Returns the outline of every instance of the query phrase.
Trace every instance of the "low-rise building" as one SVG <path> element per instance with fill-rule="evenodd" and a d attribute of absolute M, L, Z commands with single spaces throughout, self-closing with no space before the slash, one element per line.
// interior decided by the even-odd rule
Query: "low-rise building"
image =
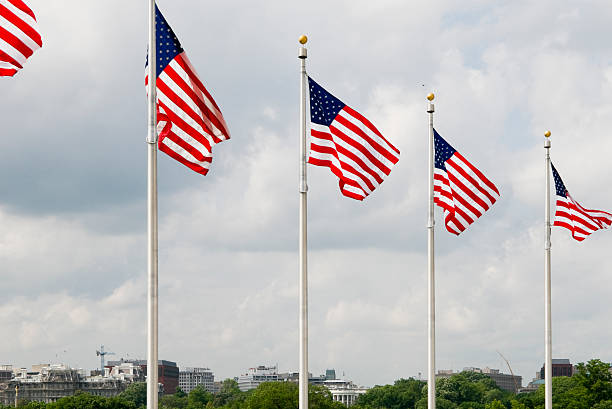
<path fill-rule="evenodd" d="M 129 382 L 119 378 L 105 377 L 99 377 L 87 378 L 83 370 L 70 368 L 64 365 L 42 365 L 30 371 L 18 371 L 19 375 L 8 381 L 0 382 L 0 403 L 7 405 L 13 405 L 16 399 L 20 399 L 50 403 L 67 396 L 72 396 L 75 392 L 80 391 L 94 395 L 109 397 L 116 396 L 126 388 Z"/>
<path fill-rule="evenodd" d="M 179 368 L 175 362 L 163 360 L 158 360 L 158 381 L 163 387 L 163 393 L 168 394 L 174 394 L 179 384 Z M 114 367 L 127 363 L 140 367 L 143 374 L 146 378 L 147 372 L 147 360 L 126 360 L 122 359 L 118 361 L 108 361 L 105 367 L 110 370 Z"/>
<path fill-rule="evenodd" d="M 249 368 L 247 373 L 239 376 L 237 380 L 239 389 L 244 392 L 252 389 L 256 389 L 261 383 L 268 382 L 274 382 L 279 381 L 279 376 L 277 372 L 277 367 L 275 366 L 265 367 L 267 366 L 259 366 L 255 368 Z"/>
<path fill-rule="evenodd" d="M 475 367 L 466 367 L 462 370 L 465 372 L 472 372 L 481 373 L 491 378 L 497 385 L 501 389 L 511 392 L 516 393 L 522 388 L 522 376 L 501 373 L 500 370 L 487 367 L 483 369 Z M 456 373 L 452 370 L 439 370 L 436 376 L 438 378 L 448 378 Z"/>
<path fill-rule="evenodd" d="M 208 392 L 214 393 L 215 391 L 214 373 L 208 368 L 194 368 L 188 367 L 179 371 L 179 386 L 184 392 L 188 393 L 201 384 Z"/>
<path fill-rule="evenodd" d="M 299 383 L 299 372 L 287 372 L 278 374 L 278 381 L 285 382 Z M 326 375 L 313 376 L 312 373 L 309 373 L 309 383 L 314 384 L 321 385 L 327 380 Z"/>
<path fill-rule="evenodd" d="M 344 380 L 337 379 L 331 380 L 332 379 L 324 381 L 323 385 L 329 389 L 332 395 L 332 399 L 343 404 L 348 407 L 352 406 L 357 400 L 359 396 L 367 392 L 368 388 L 354 385 L 353 382 Z"/>
<path fill-rule="evenodd" d="M 569 359 L 552 359 L 552 377 L 556 377 L 563 376 L 569 377 L 573 376 L 574 368 Z M 545 379 L 545 364 L 541 368 L 538 379 Z"/>
<path fill-rule="evenodd" d="M 12 365 L 0 365 L 0 382 L 5 381 L 7 381 L 13 378 L 13 372 Z"/>

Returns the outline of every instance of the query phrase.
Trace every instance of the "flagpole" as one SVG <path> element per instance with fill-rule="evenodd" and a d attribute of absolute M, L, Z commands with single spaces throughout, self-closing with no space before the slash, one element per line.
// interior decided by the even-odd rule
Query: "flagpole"
<path fill-rule="evenodd" d="M 147 222 L 148 238 L 148 260 L 147 264 L 148 278 L 148 315 L 147 378 L 147 409 L 158 409 L 158 403 L 158 230 L 157 165 L 156 100 L 156 50 L 157 46 L 155 24 L 156 19 L 155 10 L 155 0 L 149 0 L 149 34 L 148 83 L 148 133 L 147 137 L 148 165 L 147 183 L 148 191 L 148 218 Z"/>
<path fill-rule="evenodd" d="M 299 409 L 308 409 L 308 381 L 309 377 L 308 366 L 308 297 L 307 274 L 307 172 L 306 164 L 307 162 L 307 153 L 306 140 L 307 136 L 306 111 L 306 93 L 308 81 L 306 70 L 307 49 L 302 46 L 299 50 L 298 58 L 300 59 L 301 67 L 300 75 L 301 79 L 300 98 L 300 119 L 301 133 L 300 156 L 300 174 L 299 193 L 300 197 L 299 216 L 299 252 L 300 308 L 299 323 L 300 327 L 299 334 L 300 338 L 299 351 L 300 356 L 299 363 Z M 307 41 L 307 37 L 303 34 L 298 41 L 304 46 Z"/>
<path fill-rule="evenodd" d="M 552 340 L 551 317 L 551 249 L 550 194 L 550 150 L 551 144 L 550 139 L 551 131 L 545 133 L 546 138 L 544 142 L 546 168 L 545 173 L 546 177 L 545 198 L 545 235 L 546 239 L 545 244 L 545 409 L 552 409 Z"/>
<path fill-rule="evenodd" d="M 428 310 L 428 409 L 436 409 L 435 389 L 435 277 L 434 254 L 434 227 L 435 223 L 434 216 L 434 135 L 433 120 L 434 106 L 433 102 L 435 94 L 431 93 L 427 97 L 429 102 L 427 111 L 429 115 L 429 212 L 427 228 L 428 232 L 428 299 L 429 303 Z"/>

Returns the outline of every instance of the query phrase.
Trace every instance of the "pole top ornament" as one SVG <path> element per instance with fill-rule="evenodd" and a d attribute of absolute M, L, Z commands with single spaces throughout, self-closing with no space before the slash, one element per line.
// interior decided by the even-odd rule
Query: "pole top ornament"
<path fill-rule="evenodd" d="M 426 98 L 428 99 L 426 100 L 433 101 L 435 97 L 433 93 L 429 93 Z"/>
<path fill-rule="evenodd" d="M 551 136 L 551 132 L 548 130 L 547 130 L 544 135 L 544 136 L 548 138 L 549 137 Z"/>
<path fill-rule="evenodd" d="M 309 38 L 305 35 L 301 35 L 303 36 L 300 36 L 298 42 L 299 40 L 299 43 L 303 45 L 307 43 L 308 39 Z"/>

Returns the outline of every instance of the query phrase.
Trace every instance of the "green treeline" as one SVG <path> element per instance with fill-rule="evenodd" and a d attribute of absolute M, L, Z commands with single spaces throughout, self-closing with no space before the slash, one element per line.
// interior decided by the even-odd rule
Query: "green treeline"
<path fill-rule="evenodd" d="M 272 382 L 261 384 L 257 389 L 241 393 L 236 382 L 228 379 L 224 382 L 220 393 L 212 394 L 199 387 L 187 394 L 179 390 L 174 394 L 160 397 L 159 409 L 298 409 L 298 385 L 291 383 Z M 501 390 L 487 375 L 471 372 L 463 372 L 436 381 L 437 409 L 544 409 L 544 389 L 543 384 L 536 392 L 515 394 Z M 577 373 L 572 377 L 553 377 L 553 409 L 612 409 L 612 375 L 609 364 L 596 359 L 577 365 Z M 399 379 L 392 385 L 376 386 L 360 397 L 352 409 L 427 409 L 427 382 L 411 379 Z M 48 404 L 36 402 L 20 402 L 18 407 L 28 409 L 142 409 L 146 407 L 146 385 L 142 383 L 131 384 L 126 391 L 114 398 L 105 398 L 82 393 Z M 346 406 L 332 400 L 331 393 L 323 386 L 311 385 L 309 391 L 309 409 L 340 409 Z M 9 407 L 0 405 L 0 409 L 8 409 Z"/>

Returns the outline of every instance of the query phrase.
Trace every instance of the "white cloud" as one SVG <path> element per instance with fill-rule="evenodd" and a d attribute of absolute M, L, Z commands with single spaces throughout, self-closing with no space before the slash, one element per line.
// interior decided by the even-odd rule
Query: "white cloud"
<path fill-rule="evenodd" d="M 498 349 L 527 381 L 543 361 L 543 131 L 552 129 L 553 159 L 573 195 L 586 206 L 612 210 L 605 154 L 611 150 L 612 76 L 609 60 L 610 9 L 604 0 L 577 7 L 570 1 L 493 3 L 482 1 L 412 4 L 390 0 L 379 2 L 312 2 L 305 11 L 288 2 L 223 3 L 212 5 L 160 0 L 160 5 L 226 116 L 233 138 L 215 147 L 212 171 L 204 179 L 160 154 L 160 354 L 183 365 L 211 367 L 219 377 L 235 376 L 253 365 L 278 363 L 283 370 L 297 369 L 298 66 L 296 37 L 309 34 L 308 72 L 344 101 L 365 114 L 401 152 L 401 160 L 380 188 L 361 204 L 340 196 L 336 180 L 327 169 L 309 167 L 309 202 L 311 369 L 315 373 L 331 366 L 362 384 L 382 383 L 426 372 L 427 303 L 426 248 L 427 136 L 426 93 L 436 92 L 435 126 L 448 141 L 484 171 L 500 188 L 502 196 L 494 208 L 457 239 L 446 233 L 439 212 L 436 230 L 438 367 L 490 366 L 504 369 Z M 2 81 L 5 143 L 0 154 L 3 196 L 0 209 L 0 276 L 8 295 L 0 303 L 0 326 L 19 341 L 0 346 L 0 356 L 17 366 L 56 360 L 91 368 L 99 364 L 93 352 L 101 344 L 122 356 L 144 358 L 146 344 L 145 211 L 145 103 L 143 77 L 146 30 L 144 3 L 31 0 L 44 32 L 45 45 L 16 78 Z M 607 287 L 610 263 L 603 255 L 610 246 L 610 232 L 598 232 L 580 245 L 556 227 L 553 233 L 553 355 L 579 361 L 595 357 L 609 360 Z"/>

